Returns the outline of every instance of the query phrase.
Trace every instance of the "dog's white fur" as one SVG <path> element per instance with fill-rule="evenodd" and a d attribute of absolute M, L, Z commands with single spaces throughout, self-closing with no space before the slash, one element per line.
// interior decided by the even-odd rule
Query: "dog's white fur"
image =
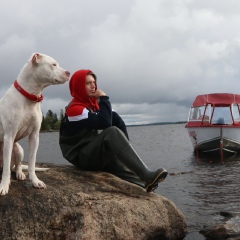
<path fill-rule="evenodd" d="M 29 174 L 29 178 L 32 182 L 32 185 L 37 188 L 46 188 L 46 184 L 37 178 L 35 171 L 36 155 L 39 143 L 39 134 L 42 118 L 41 106 L 40 102 L 34 102 L 28 99 L 24 96 L 12 85 L 5 94 L 0 101 L 0 168 L 3 168 L 2 179 L 0 186 L 0 195 L 4 195 L 8 193 L 9 189 L 12 167 L 15 166 L 16 176 L 18 180 L 25 180 L 26 176 L 22 171 L 23 149 L 18 142 L 21 139 L 27 136 L 29 137 L 28 170 Z M 44 54 L 34 53 L 19 73 L 17 80 L 20 86 L 29 93 L 40 96 L 43 89 L 49 85 L 62 84 L 69 80 L 70 73 L 64 69 L 60 67 L 58 63 L 52 58 Z"/>

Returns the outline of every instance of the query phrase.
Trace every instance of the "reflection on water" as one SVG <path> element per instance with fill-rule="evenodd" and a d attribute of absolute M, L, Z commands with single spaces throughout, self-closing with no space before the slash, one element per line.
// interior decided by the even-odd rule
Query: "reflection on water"
<path fill-rule="evenodd" d="M 205 226 L 211 226 L 224 221 L 223 217 L 219 215 L 219 212 L 240 212 L 239 193 L 239 186 L 240 178 L 239 174 L 240 162 L 240 157 L 234 157 L 222 160 L 210 157 L 206 157 L 197 159 L 193 153 L 193 149 L 186 130 L 183 124 L 175 124 L 173 125 L 163 125 L 136 127 L 129 127 L 128 129 L 131 143 L 148 166 L 153 169 L 160 167 L 166 168 L 170 173 L 164 182 L 160 183 L 156 193 L 164 196 L 173 201 L 186 217 L 189 229 L 189 233 L 185 240 L 201 240 L 205 238 L 197 232 Z M 40 144 L 37 159 L 38 162 L 50 162 L 60 164 L 69 164 L 62 156 L 58 144 L 58 133 L 40 133 Z M 24 149 L 27 147 L 26 139 L 21 141 Z"/>

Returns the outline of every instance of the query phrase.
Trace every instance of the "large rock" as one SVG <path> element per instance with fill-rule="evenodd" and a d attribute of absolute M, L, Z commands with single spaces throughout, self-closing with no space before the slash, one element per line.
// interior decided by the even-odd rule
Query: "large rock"
<path fill-rule="evenodd" d="M 7 195 L 0 197 L 0 220 L 1 224 L 0 239 L 41 239 L 45 240 L 58 239 L 69 240 L 73 239 L 100 240 L 142 240 L 152 239 L 171 240 L 184 239 L 187 233 L 187 227 L 185 219 L 181 212 L 177 208 L 173 202 L 162 196 L 152 193 L 147 193 L 140 187 L 122 180 L 110 174 L 99 172 L 91 172 L 79 170 L 71 166 L 61 166 L 49 164 L 41 164 L 45 167 L 50 167 L 49 171 L 37 173 L 38 177 L 47 184 L 47 189 L 33 189 L 29 181 L 17 181 L 13 173 L 10 189 Z"/>

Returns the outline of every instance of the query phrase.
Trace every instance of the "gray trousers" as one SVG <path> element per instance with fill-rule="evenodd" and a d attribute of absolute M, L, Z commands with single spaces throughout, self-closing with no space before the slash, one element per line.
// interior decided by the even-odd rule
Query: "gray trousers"
<path fill-rule="evenodd" d="M 78 167 L 91 171 L 103 171 L 108 172 L 117 176 L 125 180 L 136 184 L 144 188 L 144 183 L 140 180 L 138 176 L 127 168 L 121 161 L 121 152 L 124 152 L 130 145 L 129 141 L 126 137 L 121 130 L 116 127 L 109 127 L 101 132 L 101 133 L 94 138 L 91 142 L 86 145 L 82 147 L 78 153 L 78 160 L 71 163 Z"/>

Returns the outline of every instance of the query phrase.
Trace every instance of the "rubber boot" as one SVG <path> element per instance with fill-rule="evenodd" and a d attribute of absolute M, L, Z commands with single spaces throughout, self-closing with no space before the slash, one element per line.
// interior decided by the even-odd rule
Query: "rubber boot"
<path fill-rule="evenodd" d="M 145 182 L 145 188 L 147 192 L 149 192 L 153 191 L 158 187 L 158 183 L 162 181 L 166 178 L 168 173 L 166 169 L 160 168 L 155 171 L 151 171 L 144 163 L 138 155 L 131 145 L 130 145 L 126 148 L 117 156 L 120 161 L 128 168 L 133 172 L 144 182 Z"/>

